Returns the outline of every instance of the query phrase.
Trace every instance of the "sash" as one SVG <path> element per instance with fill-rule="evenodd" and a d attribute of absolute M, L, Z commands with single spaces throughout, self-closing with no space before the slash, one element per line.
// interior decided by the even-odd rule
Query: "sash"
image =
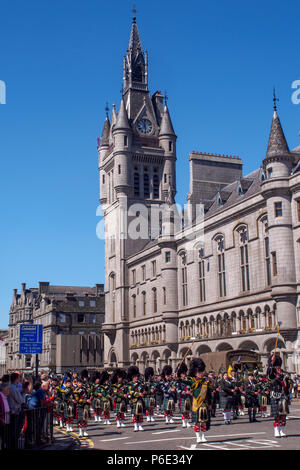
<path fill-rule="evenodd" d="M 207 395 L 207 391 L 208 387 L 207 383 L 203 383 L 201 387 L 201 390 L 198 396 L 199 397 L 193 397 L 192 410 L 194 412 L 198 412 L 196 411 L 200 408 L 204 401 Z"/>

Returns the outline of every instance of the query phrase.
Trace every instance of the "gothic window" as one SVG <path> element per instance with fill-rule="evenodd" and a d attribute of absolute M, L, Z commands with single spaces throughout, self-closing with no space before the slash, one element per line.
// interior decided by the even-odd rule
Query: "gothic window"
<path fill-rule="evenodd" d="M 169 251 L 168 250 L 165 254 L 165 260 L 166 262 L 170 262 L 171 260 L 171 252 Z"/>
<path fill-rule="evenodd" d="M 139 169 L 135 168 L 134 177 L 134 195 L 135 197 L 139 197 L 140 195 L 140 179 L 139 175 L 138 170 Z"/>
<path fill-rule="evenodd" d="M 136 283 L 136 271 L 134 268 L 132 271 L 132 284 L 135 285 Z"/>
<path fill-rule="evenodd" d="M 156 277 L 156 261 L 154 261 L 156 260 L 152 261 L 152 276 L 155 277 Z"/>
<path fill-rule="evenodd" d="M 274 277 L 277 276 L 277 263 L 276 252 L 273 252 L 271 253 L 272 257 L 272 261 L 273 275 Z"/>
<path fill-rule="evenodd" d="M 152 289 L 153 301 L 153 313 L 156 313 L 157 311 L 157 289 L 155 288 Z"/>
<path fill-rule="evenodd" d="M 145 281 L 146 277 L 146 267 L 144 264 L 141 268 L 142 272 L 142 281 Z"/>
<path fill-rule="evenodd" d="M 239 241 L 240 247 L 240 267 L 241 271 L 242 289 L 243 292 L 250 290 L 250 282 L 249 267 L 248 244 L 248 236 L 246 227 L 243 227 L 238 231 L 240 239 Z"/>
<path fill-rule="evenodd" d="M 142 303 L 143 315 L 146 315 L 146 292 L 142 292 Z"/>
<path fill-rule="evenodd" d="M 218 274 L 219 296 L 221 297 L 226 296 L 226 284 L 225 267 L 225 263 L 224 242 L 224 238 L 223 236 L 219 236 L 216 240 L 217 244 L 217 260 Z"/>
<path fill-rule="evenodd" d="M 204 302 L 205 300 L 205 263 L 203 259 L 201 259 L 198 264 L 199 274 L 199 282 L 200 298 L 200 302 Z"/>
<path fill-rule="evenodd" d="M 150 198 L 150 181 L 147 167 L 145 167 L 144 170 L 144 197 L 146 198 Z"/>
<path fill-rule="evenodd" d="M 271 271 L 270 256 L 269 241 L 269 237 L 267 236 L 265 236 L 264 241 L 265 256 L 265 260 L 267 279 L 267 286 L 270 286 L 271 284 Z"/>
<path fill-rule="evenodd" d="M 133 318 L 136 318 L 136 295 L 134 295 L 132 296 L 133 310 Z"/>
<path fill-rule="evenodd" d="M 154 199 L 159 199 L 159 177 L 157 173 L 157 169 L 154 169 L 153 182 L 153 195 Z"/>
<path fill-rule="evenodd" d="M 166 289 L 167 288 L 163 287 L 163 302 L 165 306 L 167 302 L 166 295 Z"/>
<path fill-rule="evenodd" d="M 182 280 L 181 278 L 182 284 L 182 302 L 183 306 L 187 306 L 188 304 L 188 297 L 187 278 L 187 269 L 186 262 L 187 264 L 186 254 L 184 251 L 181 255 L 180 253 L 181 259 L 181 266 L 182 264 L 181 272 Z"/>

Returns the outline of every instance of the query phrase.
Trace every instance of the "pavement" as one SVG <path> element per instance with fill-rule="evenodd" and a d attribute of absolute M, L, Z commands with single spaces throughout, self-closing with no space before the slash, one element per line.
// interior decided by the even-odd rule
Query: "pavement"
<path fill-rule="evenodd" d="M 144 431 L 134 432 L 129 413 L 126 415 L 126 428 L 117 428 L 114 417 L 111 418 L 111 425 L 105 425 L 101 422 L 89 421 L 88 432 L 88 437 L 80 438 L 77 431 L 69 433 L 55 425 L 54 432 L 55 443 L 43 446 L 42 450 L 62 450 L 79 451 L 83 450 L 128 451 L 134 452 L 139 450 L 164 451 L 185 451 L 228 450 L 232 451 L 241 450 L 300 450 L 300 400 L 293 400 L 285 429 L 286 437 L 278 439 L 274 438 L 273 425 L 273 418 L 269 417 L 265 418 L 258 417 L 258 423 L 249 423 L 246 409 L 245 416 L 241 416 L 229 425 L 225 425 L 223 417 L 218 410 L 216 417 L 212 418 L 211 429 L 206 433 L 207 443 L 196 444 L 195 433 L 192 426 L 188 429 L 182 428 L 180 416 L 174 416 L 174 424 L 166 424 L 163 415 L 154 416 L 156 422 L 150 423 L 144 421 L 143 425 Z"/>

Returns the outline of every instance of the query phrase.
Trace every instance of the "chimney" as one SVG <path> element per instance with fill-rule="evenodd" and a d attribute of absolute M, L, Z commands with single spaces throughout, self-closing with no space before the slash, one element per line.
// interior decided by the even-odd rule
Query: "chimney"
<path fill-rule="evenodd" d="M 39 295 L 43 294 L 41 293 L 48 294 L 49 290 L 49 282 L 39 282 Z"/>

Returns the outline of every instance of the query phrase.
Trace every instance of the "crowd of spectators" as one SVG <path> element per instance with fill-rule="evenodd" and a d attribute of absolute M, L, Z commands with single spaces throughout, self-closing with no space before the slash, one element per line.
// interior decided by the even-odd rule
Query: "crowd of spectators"
<path fill-rule="evenodd" d="M 46 444 L 46 435 L 45 428 L 47 412 L 52 403 L 51 398 L 53 391 L 51 385 L 51 379 L 45 374 L 37 377 L 29 376 L 25 378 L 20 372 L 12 372 L 14 373 L 4 375 L 0 380 L 0 449 L 20 449 L 19 440 L 21 435 L 32 439 L 34 436 L 39 444 Z"/>

